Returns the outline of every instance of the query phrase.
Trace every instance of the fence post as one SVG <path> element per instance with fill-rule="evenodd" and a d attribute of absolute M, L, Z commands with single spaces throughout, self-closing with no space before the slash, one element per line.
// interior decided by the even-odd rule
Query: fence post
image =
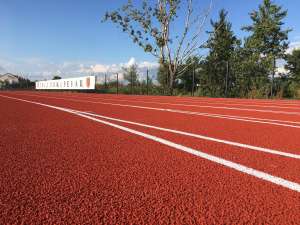
<path fill-rule="evenodd" d="M 195 82 L 195 66 L 193 65 L 192 79 L 192 96 L 194 96 L 194 90 L 195 86 L 194 88 Z"/>
<path fill-rule="evenodd" d="M 147 68 L 147 78 L 146 82 L 147 86 L 147 95 L 149 95 L 149 71 Z"/>
<path fill-rule="evenodd" d="M 131 95 L 133 95 L 133 73 L 131 71 Z"/>
<path fill-rule="evenodd" d="M 226 77 L 225 92 L 225 97 L 227 97 L 228 88 L 228 84 L 229 70 L 229 62 L 227 59 L 226 66 Z"/>
<path fill-rule="evenodd" d="M 117 75 L 117 95 L 119 92 L 119 81 L 118 72 Z"/>

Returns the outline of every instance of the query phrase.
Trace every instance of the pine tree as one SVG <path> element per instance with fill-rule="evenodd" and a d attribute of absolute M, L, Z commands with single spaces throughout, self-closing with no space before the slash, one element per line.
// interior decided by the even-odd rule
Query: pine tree
<path fill-rule="evenodd" d="M 289 72 L 289 74 L 293 80 L 294 81 L 299 85 L 300 85 L 300 49 L 292 51 L 292 54 L 288 54 L 286 58 L 287 64 L 285 67 Z"/>
<path fill-rule="evenodd" d="M 288 33 L 292 30 L 288 29 L 283 29 L 283 20 L 287 15 L 287 11 L 282 9 L 282 7 L 275 4 L 270 0 L 263 0 L 263 3 L 259 7 L 258 11 L 253 11 L 250 15 L 253 24 L 248 26 L 243 27 L 242 29 L 252 33 L 250 37 L 247 40 L 247 44 L 249 48 L 251 48 L 254 53 L 259 54 L 261 58 L 264 58 L 270 62 L 271 71 L 268 71 L 272 74 L 271 85 L 271 96 L 273 96 L 273 82 L 276 69 L 276 59 L 284 58 L 285 52 L 288 47 Z"/>
<path fill-rule="evenodd" d="M 205 82 L 211 86 L 211 96 L 227 96 L 227 91 L 232 86 L 233 78 L 229 73 L 230 60 L 235 49 L 239 41 L 237 39 L 233 32 L 231 23 L 227 21 L 227 13 L 223 8 L 219 13 L 219 18 L 217 22 L 211 21 L 213 29 L 212 31 L 207 32 L 210 36 L 207 42 L 204 47 L 209 49 L 209 53 L 206 59 L 206 78 L 209 79 Z"/>

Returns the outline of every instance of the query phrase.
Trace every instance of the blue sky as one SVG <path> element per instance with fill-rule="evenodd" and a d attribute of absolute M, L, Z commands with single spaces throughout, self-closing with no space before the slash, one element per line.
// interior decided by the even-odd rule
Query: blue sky
<path fill-rule="evenodd" d="M 101 19 L 107 10 L 115 9 L 127 1 L 125 0 L 40 0 L 0 0 L 0 28 L 1 32 L 0 39 L 0 73 L 8 72 L 21 73 L 33 78 L 48 77 L 55 73 L 60 73 L 65 76 L 78 75 L 82 72 L 90 71 L 90 68 L 115 68 L 115 70 L 129 62 L 136 62 L 143 65 L 154 66 L 156 59 L 146 54 L 139 48 L 132 43 L 130 39 L 111 23 L 100 23 Z M 229 13 L 229 19 L 232 23 L 234 32 L 241 38 L 246 34 L 239 29 L 244 25 L 251 24 L 248 13 L 257 7 L 262 0 L 213 0 L 213 8 L 210 17 L 216 18 L 219 10 L 224 7 Z M 291 45 L 298 45 L 300 40 L 300 15 L 299 11 L 300 5 L 300 0 L 276 0 L 274 1 L 289 11 L 285 26 L 294 29 L 290 34 Z M 194 0 L 203 5 L 202 10 L 208 5 L 209 0 Z M 208 20 L 205 30 L 210 29 Z M 203 32 L 203 41 L 207 37 Z M 176 31 L 181 27 L 175 27 Z"/>

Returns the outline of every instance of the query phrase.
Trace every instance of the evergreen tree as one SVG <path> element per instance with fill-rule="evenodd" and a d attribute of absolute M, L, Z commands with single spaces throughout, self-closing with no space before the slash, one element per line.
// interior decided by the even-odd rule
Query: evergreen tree
<path fill-rule="evenodd" d="M 227 13 L 223 8 L 219 13 L 219 18 L 217 22 L 211 21 L 212 28 L 213 26 L 213 31 L 208 32 L 210 36 L 207 42 L 204 47 L 209 49 L 209 53 L 206 59 L 205 67 L 206 81 L 204 80 L 203 82 L 209 85 L 211 90 L 209 91 L 211 96 L 227 96 L 229 91 L 232 87 L 234 80 L 232 76 L 229 71 L 230 67 L 231 59 L 234 51 L 239 42 L 233 32 L 231 23 L 227 21 Z"/>
<path fill-rule="evenodd" d="M 258 11 L 254 11 L 250 14 L 253 24 L 248 26 L 243 27 L 242 29 L 252 33 L 250 37 L 247 40 L 247 44 L 249 48 L 251 48 L 254 53 L 259 54 L 261 58 L 266 58 L 263 60 L 268 60 L 272 69 L 268 72 L 272 74 L 271 85 L 271 96 L 273 96 L 273 83 L 276 67 L 276 59 L 284 58 L 285 52 L 288 47 L 288 34 L 290 31 L 290 29 L 283 29 L 283 20 L 287 15 L 287 11 L 282 9 L 282 7 L 275 4 L 270 0 L 263 0 L 263 3 L 259 7 Z"/>
<path fill-rule="evenodd" d="M 231 61 L 232 61 L 231 66 L 230 72 L 235 79 L 234 88 L 234 96 L 245 97 L 263 97 L 268 95 L 268 89 L 266 84 L 268 84 L 268 78 L 269 64 L 267 60 L 262 59 L 259 52 L 253 52 L 251 48 L 249 48 L 248 39 L 245 42 L 244 46 L 238 45 L 233 54 Z"/>
<path fill-rule="evenodd" d="M 285 67 L 289 72 L 289 74 L 293 80 L 294 81 L 299 85 L 300 85 L 300 49 L 292 51 L 292 54 L 288 54 L 286 58 L 287 64 Z"/>

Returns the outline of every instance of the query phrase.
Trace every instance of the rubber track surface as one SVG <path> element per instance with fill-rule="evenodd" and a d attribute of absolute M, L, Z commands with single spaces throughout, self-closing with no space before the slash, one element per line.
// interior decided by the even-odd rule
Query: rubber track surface
<path fill-rule="evenodd" d="M 153 141 L 72 114 L 41 106 L 6 98 L 0 96 L 0 224 L 73 224 L 248 224 L 300 224 L 300 193 L 191 155 Z M 148 102 L 156 102 L 169 104 L 186 104 L 258 109 L 288 112 L 300 112 L 300 103 L 296 101 L 278 101 L 164 97 L 128 96 L 31 92 L 0 92 L 0 95 L 8 96 L 97 114 L 142 123 L 204 135 L 211 137 L 278 150 L 300 155 L 300 129 L 273 125 L 206 117 L 145 109 L 93 103 L 89 101 L 165 108 L 243 116 L 248 116 L 279 120 L 300 121 L 300 115 L 278 114 L 264 112 L 201 108 L 175 105 L 163 105 Z M 120 125 L 178 143 L 294 182 L 300 183 L 300 160 L 296 159 L 265 153 L 181 135 L 118 122 L 113 122 Z"/>

